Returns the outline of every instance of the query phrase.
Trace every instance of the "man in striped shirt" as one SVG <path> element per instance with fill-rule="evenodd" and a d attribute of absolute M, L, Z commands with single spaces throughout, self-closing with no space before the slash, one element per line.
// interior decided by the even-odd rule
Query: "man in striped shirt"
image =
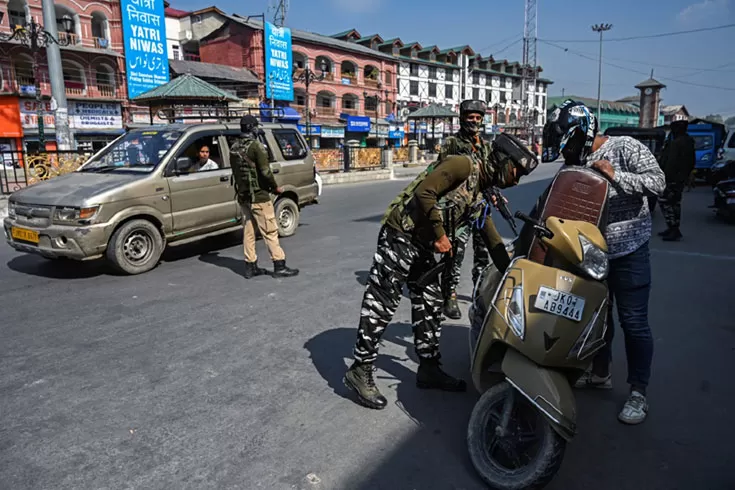
<path fill-rule="evenodd" d="M 652 221 L 647 196 L 661 196 L 665 188 L 665 177 L 654 156 L 645 145 L 628 136 L 608 137 L 597 133 L 597 120 L 583 104 L 568 100 L 550 117 L 546 133 L 559 135 L 558 151 L 563 155 L 567 164 L 583 165 L 595 169 L 607 177 L 610 183 L 608 220 L 606 234 L 610 264 L 608 283 L 611 300 L 606 338 L 607 344 L 595 357 L 591 371 L 585 374 L 575 385 L 581 388 L 612 388 L 610 369 L 614 328 L 611 305 L 616 305 L 625 340 L 630 395 L 618 417 L 621 422 L 628 424 L 639 424 L 645 420 L 648 410 L 646 391 L 650 377 L 653 352 L 653 339 L 648 321 L 648 307 L 651 282 L 651 270 L 648 244 L 651 236 Z"/>

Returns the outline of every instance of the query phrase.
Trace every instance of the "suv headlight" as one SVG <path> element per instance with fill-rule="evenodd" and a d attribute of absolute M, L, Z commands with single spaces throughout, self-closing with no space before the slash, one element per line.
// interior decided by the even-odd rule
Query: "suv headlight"
<path fill-rule="evenodd" d="M 583 260 L 579 266 L 582 271 L 594 279 L 600 281 L 606 279 L 609 271 L 609 261 L 606 252 L 595 245 L 587 238 L 580 234 L 579 237 L 583 252 Z"/>
<path fill-rule="evenodd" d="M 8 217 L 12 218 L 16 218 L 16 206 L 15 202 L 11 201 L 8 201 L 8 207 L 7 209 L 8 213 Z"/>
<path fill-rule="evenodd" d="M 92 207 L 79 208 L 75 207 L 58 207 L 55 211 L 53 221 L 64 224 L 67 223 L 72 223 L 81 220 L 87 220 L 93 218 L 97 213 L 99 206 Z"/>

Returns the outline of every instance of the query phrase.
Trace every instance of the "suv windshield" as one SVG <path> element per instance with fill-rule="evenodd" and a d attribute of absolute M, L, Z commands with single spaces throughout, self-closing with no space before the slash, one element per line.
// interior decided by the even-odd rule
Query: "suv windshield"
<path fill-rule="evenodd" d="M 85 172 L 126 170 L 152 172 L 160 163 L 163 158 L 183 133 L 177 130 L 156 130 L 146 129 L 130 131 L 94 156 L 84 165 L 80 171 Z"/>

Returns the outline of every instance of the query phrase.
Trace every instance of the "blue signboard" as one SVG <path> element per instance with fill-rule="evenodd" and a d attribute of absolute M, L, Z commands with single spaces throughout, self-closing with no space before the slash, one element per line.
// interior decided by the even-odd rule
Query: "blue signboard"
<path fill-rule="evenodd" d="M 346 119 L 347 122 L 346 131 L 355 132 L 370 132 L 371 128 L 371 121 L 370 117 L 364 116 L 348 116 Z"/>
<path fill-rule="evenodd" d="M 392 127 L 389 131 L 389 138 L 394 139 L 403 139 L 405 135 L 404 130 L 402 127 L 396 128 Z"/>
<path fill-rule="evenodd" d="M 322 127 L 319 125 L 310 125 L 309 128 L 310 135 L 314 136 L 321 135 L 321 131 Z M 299 124 L 298 129 L 302 134 L 306 134 L 306 125 Z"/>
<path fill-rule="evenodd" d="M 265 28 L 266 67 L 265 71 L 266 97 L 277 100 L 292 101 L 294 97 L 292 74 L 292 56 L 291 33 L 290 28 L 278 27 L 266 21 Z"/>
<path fill-rule="evenodd" d="M 166 40 L 164 10 L 163 0 L 121 0 L 121 6 L 125 52 L 128 95 L 131 99 L 141 94 L 168 82 L 169 78 L 169 67 Z"/>

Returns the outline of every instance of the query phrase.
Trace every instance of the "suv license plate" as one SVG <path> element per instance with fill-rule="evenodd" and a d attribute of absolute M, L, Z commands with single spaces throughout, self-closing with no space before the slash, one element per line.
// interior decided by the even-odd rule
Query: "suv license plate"
<path fill-rule="evenodd" d="M 38 232 L 21 228 L 16 227 L 12 227 L 11 231 L 11 235 L 13 239 L 19 240 L 36 244 L 40 243 L 39 242 L 39 236 Z"/>
<path fill-rule="evenodd" d="M 564 317 L 577 322 L 581 321 L 583 314 L 585 301 L 584 298 L 541 285 L 535 303 L 535 307 L 539 309 L 555 315 Z"/>

